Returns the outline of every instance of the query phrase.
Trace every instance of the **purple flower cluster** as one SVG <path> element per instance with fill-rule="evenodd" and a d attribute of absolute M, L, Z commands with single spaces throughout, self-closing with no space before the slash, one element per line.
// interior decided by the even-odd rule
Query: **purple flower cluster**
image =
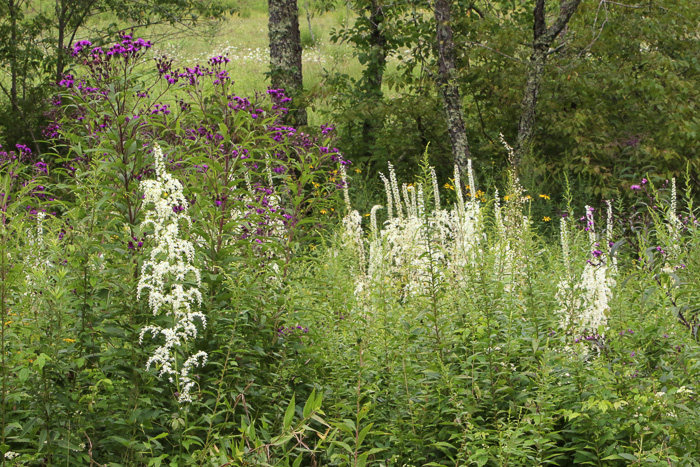
<path fill-rule="evenodd" d="M 106 51 L 99 47 L 89 48 L 93 44 L 87 40 L 78 41 L 74 46 L 71 55 L 74 57 L 89 55 L 90 58 L 94 60 L 98 57 L 105 57 L 109 58 L 119 56 L 133 58 L 141 55 L 152 46 L 151 42 L 140 38 L 135 39 L 129 34 L 121 34 L 121 41 L 112 45 Z"/>
<path fill-rule="evenodd" d="M 643 178 L 640 184 L 635 184 L 630 186 L 630 189 L 634 191 L 638 191 L 643 189 L 641 188 L 649 181 L 645 178 Z"/>
<path fill-rule="evenodd" d="M 15 146 L 17 151 L 12 150 L 9 152 L 3 150 L 2 145 L 0 145 L 0 166 L 6 163 L 13 162 L 26 162 L 29 158 L 32 153 L 31 149 L 27 145 L 17 144 Z"/>
<path fill-rule="evenodd" d="M 156 115 L 160 114 L 165 115 L 169 115 L 171 112 L 168 104 L 162 104 L 156 103 L 152 108 L 150 112 L 150 115 Z M 135 117 L 138 118 L 138 116 Z"/>
<path fill-rule="evenodd" d="M 602 342 L 603 338 L 604 337 L 600 335 L 596 333 L 597 334 L 594 334 L 578 337 L 574 339 L 575 344 L 576 343 L 585 342 L 592 342 L 597 343 Z"/>
<path fill-rule="evenodd" d="M 161 56 L 152 61 L 153 74 L 144 73 L 139 59 L 151 46 L 150 42 L 123 35 L 118 43 L 105 48 L 95 47 L 88 41 L 78 41 L 72 51 L 79 65 L 58 84 L 60 96 L 54 99 L 45 136 L 66 141 L 82 140 L 85 151 L 63 161 L 66 173 L 70 175 L 88 167 L 94 161 L 119 164 L 122 172 L 114 178 L 114 189 L 129 194 L 126 205 L 137 200 L 124 215 L 131 222 L 135 222 L 140 198 L 133 184 L 154 171 L 148 148 L 154 139 L 161 141 L 175 154 L 191 154 L 195 161 L 170 161 L 173 171 L 182 171 L 195 186 L 201 186 L 206 203 L 221 219 L 230 219 L 234 210 L 241 225 L 234 235 L 262 245 L 286 235 L 285 230 L 296 228 L 304 216 L 314 211 L 305 206 L 291 206 L 289 197 L 281 196 L 269 178 L 280 179 L 280 187 L 298 182 L 310 200 L 315 196 L 326 198 L 333 196 L 333 187 L 343 187 L 337 164 L 350 164 L 333 145 L 334 127 L 323 125 L 318 136 L 284 125 L 282 121 L 291 101 L 282 89 L 268 89 L 249 98 L 233 94 L 226 83 L 232 83 L 225 68 L 230 59 L 221 55 L 210 58 L 206 64 L 176 69 L 171 58 Z M 233 180 L 242 180 L 245 172 L 253 192 L 228 191 Z M 314 183 L 298 181 L 308 172 L 313 172 Z M 140 248 L 139 241 L 134 239 L 126 244 L 131 251 Z M 174 84 L 180 92 L 176 100 L 170 93 Z M 37 165 L 36 171 L 48 171 L 48 167 Z M 172 206 L 173 211 L 183 210 L 184 206 Z M 98 148 L 109 148 L 108 152 L 94 151 Z M 270 171 L 260 171 L 261 165 Z"/>
<path fill-rule="evenodd" d="M 127 242 L 128 249 L 134 251 L 140 251 L 144 244 L 144 238 L 139 239 L 133 235 L 132 240 L 131 240 Z"/>
<path fill-rule="evenodd" d="M 267 93 L 271 98 L 273 103 L 272 110 L 277 112 L 281 114 L 285 114 L 289 111 L 285 104 L 292 101 L 292 99 L 286 96 L 284 89 L 276 89 L 268 88 Z"/>
<path fill-rule="evenodd" d="M 307 327 L 303 327 L 299 325 L 295 326 L 288 327 L 284 326 L 277 329 L 277 333 L 279 337 L 286 336 L 292 336 L 297 335 L 306 334 L 310 331 Z"/>

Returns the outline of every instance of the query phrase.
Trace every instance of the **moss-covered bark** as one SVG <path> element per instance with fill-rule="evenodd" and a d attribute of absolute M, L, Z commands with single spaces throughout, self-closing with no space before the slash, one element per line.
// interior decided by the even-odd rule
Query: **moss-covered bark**
<path fill-rule="evenodd" d="M 515 158 L 514 165 L 518 165 L 530 147 L 535 126 L 537 101 L 541 82 L 545 69 L 548 54 L 554 41 L 566 26 L 582 0 L 569 0 L 560 2 L 560 11 L 558 17 L 550 27 L 546 27 L 545 10 L 546 0 L 536 0 L 534 12 L 533 38 L 532 51 L 525 90 L 521 103 L 521 114 L 518 129 L 518 133 L 515 151 Z"/>
<path fill-rule="evenodd" d="M 462 173 L 467 173 L 467 161 L 470 156 L 470 152 L 461 102 L 460 92 L 455 79 L 456 70 L 455 61 L 453 33 L 451 23 L 450 0 L 436 0 L 434 6 L 436 26 L 436 34 L 439 63 L 437 81 L 442 99 L 451 142 L 454 161 Z"/>
<path fill-rule="evenodd" d="M 299 26 L 297 0 L 269 0 L 269 24 L 270 60 L 271 83 L 273 88 L 283 88 L 289 96 L 293 98 L 293 107 L 288 115 L 290 123 L 297 125 L 307 125 L 306 111 L 302 104 L 301 95 L 303 90 L 302 71 L 302 51 Z"/>

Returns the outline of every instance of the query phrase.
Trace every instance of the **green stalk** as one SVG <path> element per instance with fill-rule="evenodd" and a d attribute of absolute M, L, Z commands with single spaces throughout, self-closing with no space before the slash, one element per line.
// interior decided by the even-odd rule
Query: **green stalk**
<path fill-rule="evenodd" d="M 2 393 L 0 402 L 2 422 L 1 431 L 1 444 L 5 446 L 5 439 L 6 435 L 5 431 L 6 423 L 6 405 L 5 401 L 6 395 L 7 374 L 5 356 L 6 358 L 5 345 L 5 321 L 7 316 L 6 299 L 7 280 L 6 261 L 6 252 L 5 237 L 3 235 L 0 241 L 0 254 L 2 257 L 0 271 L 0 301 L 1 313 L 0 326 L 1 328 L 0 335 L 2 358 Z M 5 466 L 5 457 L 3 456 L 1 465 Z M 5 228 L 4 222 L 2 227 L 4 232 Z"/>

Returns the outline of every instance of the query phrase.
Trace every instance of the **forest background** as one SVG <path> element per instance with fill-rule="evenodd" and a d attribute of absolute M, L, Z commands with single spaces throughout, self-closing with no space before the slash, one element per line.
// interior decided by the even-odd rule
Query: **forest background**
<path fill-rule="evenodd" d="M 499 151 L 499 132 L 509 141 L 520 143 L 530 76 L 535 65 L 533 51 L 537 4 L 547 5 L 542 18 L 549 27 L 558 19 L 560 2 L 494 1 L 462 1 L 449 4 L 454 67 L 445 82 L 439 66 L 440 55 L 431 3 L 416 1 L 383 2 L 376 0 L 348 1 L 306 0 L 298 4 L 299 38 L 280 36 L 277 41 L 298 41 L 303 51 L 303 90 L 293 92 L 296 107 L 307 109 L 312 124 L 332 122 L 337 127 L 343 151 L 351 161 L 376 169 L 393 160 L 401 173 L 411 173 L 428 142 L 440 176 L 449 175 L 455 157 L 450 144 L 449 125 L 440 91 L 448 81 L 459 94 L 469 154 L 482 168 L 487 188 L 504 177 L 509 163 Z M 693 0 L 668 0 L 630 4 L 608 1 L 573 2 L 577 8 L 546 48 L 546 70 L 542 69 L 530 138 L 522 144 L 523 183 L 549 193 L 561 193 L 563 174 L 570 173 L 577 195 L 613 198 L 624 195 L 636 179 L 649 173 L 663 180 L 684 170 L 687 161 L 697 165 L 695 142 L 700 130 L 698 111 L 698 2 Z M 153 2 L 84 1 L 32 2 L 11 0 L 2 2 L 0 62 L 3 70 L 0 140 L 11 147 L 23 142 L 39 149 L 51 85 L 72 68 L 70 57 L 62 51 L 81 39 L 107 43 L 116 31 L 132 28 L 141 36 L 154 39 L 158 51 L 171 53 L 185 65 L 210 52 L 227 52 L 236 65 L 234 73 L 238 92 L 264 91 L 270 83 L 267 2 L 250 0 L 230 2 Z M 271 2 L 285 8 L 297 7 L 295 0 Z M 282 75 L 294 75 L 290 67 Z"/>

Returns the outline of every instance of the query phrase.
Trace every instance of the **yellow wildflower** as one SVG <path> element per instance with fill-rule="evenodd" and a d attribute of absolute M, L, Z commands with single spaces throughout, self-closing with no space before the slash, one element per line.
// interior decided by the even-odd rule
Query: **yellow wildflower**
<path fill-rule="evenodd" d="M 70 343 L 74 343 L 76 339 L 66 338 L 62 340 L 65 342 Z"/>
<path fill-rule="evenodd" d="M 445 183 L 444 188 L 451 190 L 454 190 L 454 185 L 453 185 L 449 183 Z"/>
<path fill-rule="evenodd" d="M 360 172 L 361 174 L 361 169 L 357 168 L 356 167 L 355 172 L 359 174 Z"/>
<path fill-rule="evenodd" d="M 543 216 L 543 221 L 548 222 L 552 219 L 551 218 L 547 216 L 545 216 L 544 218 Z"/>
<path fill-rule="evenodd" d="M 550 200 L 550 197 L 548 195 L 544 194 L 540 194 L 539 197 L 544 199 L 546 200 Z"/>
<path fill-rule="evenodd" d="M 321 209 L 320 212 L 322 214 L 327 214 L 327 211 L 325 209 Z"/>

